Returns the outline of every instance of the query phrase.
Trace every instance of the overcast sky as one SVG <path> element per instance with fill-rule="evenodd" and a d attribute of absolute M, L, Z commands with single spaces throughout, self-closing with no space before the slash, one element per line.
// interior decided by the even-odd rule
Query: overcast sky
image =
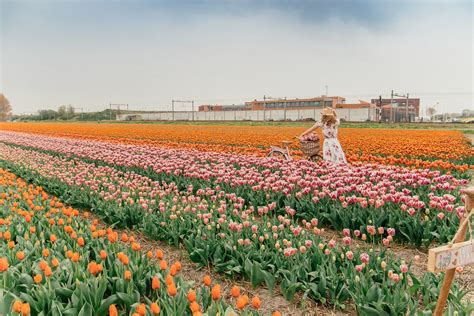
<path fill-rule="evenodd" d="M 314 1 L 297 0 L 291 1 L 210 0 L 206 1 L 75 0 L 0 0 L 0 90 L 9 98 L 15 113 L 33 112 L 43 108 L 56 108 L 63 103 L 90 110 L 102 110 L 110 103 L 129 103 L 132 109 L 169 110 L 173 99 L 195 99 L 197 104 L 232 104 L 261 98 L 265 95 L 275 97 L 310 97 L 324 94 L 326 85 L 330 95 L 345 96 L 349 102 L 379 96 L 389 97 L 391 90 L 421 98 L 422 109 L 439 102 L 438 111 L 459 111 L 466 108 L 474 109 L 473 94 L 473 6 L 471 1 L 344 1 L 340 0 Z"/>

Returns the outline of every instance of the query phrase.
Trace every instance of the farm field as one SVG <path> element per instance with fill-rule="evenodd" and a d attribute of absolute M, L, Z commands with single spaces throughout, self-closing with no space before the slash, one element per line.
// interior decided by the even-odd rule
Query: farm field
<path fill-rule="evenodd" d="M 58 123 L 0 123 L 0 129 L 88 139 L 95 140 L 105 140 L 128 144 L 160 146 L 239 154 L 265 156 L 270 145 L 278 145 L 283 140 L 291 140 L 306 128 L 301 126 L 239 126 L 217 125 L 137 124 Z M 374 162 L 379 163 L 401 165 L 419 168 L 443 169 L 462 173 L 469 169 L 474 169 L 474 151 L 468 140 L 460 130 L 436 130 L 365 128 L 341 128 L 339 134 L 341 143 L 350 161 Z M 294 155 L 302 155 L 295 140 L 292 146 Z"/>
<path fill-rule="evenodd" d="M 2 280 L 0 302 L 1 312 L 59 314 L 82 314 L 197 315 L 241 315 L 280 314 L 276 309 L 264 308 L 266 303 L 246 290 L 244 284 L 273 291 L 289 301 L 308 300 L 318 307 L 340 313 L 367 315 L 402 315 L 433 311 L 443 275 L 426 272 L 423 261 L 430 246 L 450 242 L 465 211 L 462 192 L 469 184 L 474 163 L 473 148 L 461 132 L 452 130 L 417 130 L 340 128 L 340 139 L 350 161 L 348 165 L 334 165 L 323 162 L 313 163 L 301 159 L 289 162 L 265 157 L 268 147 L 300 134 L 305 127 L 289 126 L 251 126 L 146 124 L 0 123 L 0 239 Z M 146 252 L 138 241 L 118 233 L 125 230 L 144 236 L 145 242 L 162 241 L 184 251 L 197 268 L 208 268 L 237 285 L 234 289 L 223 287 L 215 281 L 189 282 L 180 275 L 181 262 L 167 262 L 166 253 Z M 466 267 L 451 289 L 447 309 L 468 316 L 474 309 L 472 299 L 473 271 Z M 294 153 L 299 153 L 295 142 Z"/>

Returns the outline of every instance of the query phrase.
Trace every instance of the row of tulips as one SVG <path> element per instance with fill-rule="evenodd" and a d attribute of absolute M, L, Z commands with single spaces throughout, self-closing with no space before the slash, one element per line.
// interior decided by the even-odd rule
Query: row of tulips
<path fill-rule="evenodd" d="M 0 136 L 0 141 L 17 146 L 23 146 L 55 155 L 78 157 L 85 161 L 98 163 L 125 171 L 131 170 L 157 181 L 176 182 L 181 190 L 191 184 L 196 188 L 221 188 L 227 192 L 234 192 L 245 199 L 247 203 L 256 207 L 268 204 L 268 200 L 275 201 L 277 212 L 283 212 L 288 207 L 295 209 L 297 217 L 308 219 L 315 217 L 337 229 L 348 228 L 363 231 L 365 226 L 371 222 L 377 226 L 394 227 L 399 233 L 395 239 L 417 245 L 428 246 L 432 241 L 445 242 L 451 239 L 460 216 L 465 211 L 460 197 L 460 189 L 468 181 L 434 171 L 368 164 L 336 165 L 324 163 L 315 164 L 307 161 L 298 161 L 287 163 L 278 160 L 234 155 L 125 145 L 3 132 Z"/>
<path fill-rule="evenodd" d="M 21 131 L 95 140 L 105 140 L 119 143 L 177 148 L 197 149 L 203 151 L 265 156 L 270 145 L 275 145 L 286 139 L 290 139 L 296 135 L 301 134 L 305 128 L 300 126 L 231 126 L 181 125 L 183 126 L 152 124 L 79 124 L 75 123 L 61 124 L 36 124 L 32 123 L 22 124 L 0 123 L 0 129 Z M 474 152 L 469 142 L 460 131 L 448 130 L 410 130 L 358 128 L 340 128 L 339 137 L 343 148 L 350 162 L 362 161 L 401 165 L 454 171 L 462 173 L 470 168 L 474 168 Z M 294 154 L 301 155 L 299 148 L 294 144 Z"/>
<path fill-rule="evenodd" d="M 92 209 L 101 217 L 110 222 L 140 229 L 150 237 L 184 245 L 192 260 L 204 266 L 211 264 L 215 270 L 230 276 L 243 276 L 251 280 L 253 285 L 265 284 L 271 289 L 278 283 L 283 294 L 290 300 L 297 291 L 316 300 L 342 308 L 348 303 L 355 304 L 360 314 L 375 313 L 382 315 L 404 314 L 408 311 L 414 312 L 421 308 L 432 309 L 438 295 L 440 279 L 431 273 L 418 278 L 410 271 L 410 262 L 403 262 L 387 252 L 386 246 L 397 232 L 391 228 L 367 226 L 368 238 L 384 235 L 383 242 L 374 244 L 373 248 L 358 247 L 352 240 L 366 235 L 358 231 L 344 230 L 345 237 L 340 240 L 327 240 L 323 238 L 316 218 L 300 222 L 294 215 L 294 210 L 288 207 L 284 215 L 276 215 L 274 202 L 258 208 L 246 207 L 245 200 L 234 194 L 209 188 L 196 190 L 190 185 L 182 192 L 176 184 L 156 181 L 130 171 L 125 172 L 106 166 L 99 166 L 74 158 L 66 158 L 2 145 L 0 149 L 3 164 L 16 173 L 41 185 L 70 203 Z M 451 307 L 463 313 L 468 313 L 471 307 L 463 305 L 461 299 L 465 293 L 454 287 L 450 300 Z"/>
<path fill-rule="evenodd" d="M 237 286 L 232 289 L 234 307 L 224 302 L 221 286 L 207 277 L 201 283 L 196 285 L 180 277 L 181 262 L 168 263 L 162 250 L 142 252 L 141 246 L 134 238 L 105 227 L 95 219 L 90 219 L 87 213 L 81 214 L 76 210 L 63 204 L 55 197 L 50 196 L 40 187 L 31 185 L 0 168 L 0 314 L 5 315 L 112 315 L 206 315 L 238 315 L 257 315 L 261 304 L 258 297 L 248 298 Z"/>

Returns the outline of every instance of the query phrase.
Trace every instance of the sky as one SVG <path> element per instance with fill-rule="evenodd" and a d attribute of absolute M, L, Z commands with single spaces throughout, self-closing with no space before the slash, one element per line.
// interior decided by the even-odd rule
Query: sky
<path fill-rule="evenodd" d="M 29 113 L 66 104 L 85 111 L 101 110 L 109 107 L 109 103 L 129 104 L 129 108 L 135 110 L 171 110 L 171 100 L 195 100 L 196 104 L 238 104 L 265 96 L 295 98 L 315 97 L 327 93 L 346 97 L 348 103 L 381 96 L 389 98 L 391 91 L 420 98 L 422 110 L 435 104 L 439 112 L 459 112 L 463 109 L 474 109 L 473 80 L 474 33 L 472 1 L 416 0 L 412 1 L 280 0 L 154 0 L 0 0 L 0 90 L 11 102 L 14 114 Z M 190 105 L 179 104 L 176 110 L 188 110 Z"/>

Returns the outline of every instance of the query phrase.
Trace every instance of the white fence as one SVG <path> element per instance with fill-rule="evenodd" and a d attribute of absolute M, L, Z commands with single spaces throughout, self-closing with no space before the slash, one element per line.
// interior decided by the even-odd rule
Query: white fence
<path fill-rule="evenodd" d="M 232 111 L 198 112 L 187 111 L 173 112 L 163 112 L 136 114 L 121 114 L 117 115 L 117 120 L 121 121 L 132 120 L 155 121 L 234 121 L 298 121 L 311 119 L 316 120 L 320 120 L 320 109 L 304 109 L 300 110 L 284 110 Z M 336 109 L 337 114 L 340 119 L 354 122 L 375 121 L 375 109 L 371 108 L 364 108 L 362 109 Z"/>

